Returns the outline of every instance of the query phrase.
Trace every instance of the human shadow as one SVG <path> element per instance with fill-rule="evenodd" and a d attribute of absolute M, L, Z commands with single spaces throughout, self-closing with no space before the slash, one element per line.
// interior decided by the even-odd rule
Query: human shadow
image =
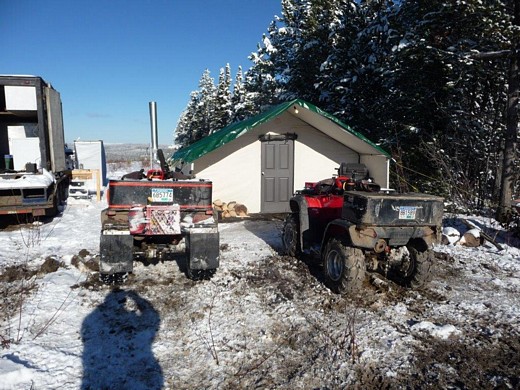
<path fill-rule="evenodd" d="M 258 219 L 254 220 L 245 220 L 244 227 L 249 231 L 262 240 L 274 250 L 277 254 L 283 254 L 283 249 L 281 231 L 283 224 L 282 220 L 274 219 Z"/>
<path fill-rule="evenodd" d="M 105 301 L 84 319 L 81 330 L 81 337 L 84 345 L 82 358 L 83 366 L 83 375 L 81 389 L 85 390 L 96 389 L 161 389 L 164 381 L 161 368 L 152 351 L 152 344 L 160 325 L 160 316 L 149 301 L 139 296 L 135 291 L 115 290 L 106 296 Z"/>
<path fill-rule="evenodd" d="M 274 218 L 267 216 L 263 219 L 259 219 L 245 222 L 245 228 L 268 244 L 279 256 L 286 256 L 282 241 L 283 219 L 276 215 Z M 321 284 L 326 285 L 326 280 L 323 272 L 323 268 L 318 255 L 307 253 L 299 253 L 298 258 L 307 268 L 310 274 L 316 278 Z"/>

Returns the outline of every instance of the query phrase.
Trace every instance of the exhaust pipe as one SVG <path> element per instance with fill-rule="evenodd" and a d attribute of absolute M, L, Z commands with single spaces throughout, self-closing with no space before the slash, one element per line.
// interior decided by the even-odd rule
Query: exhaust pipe
<path fill-rule="evenodd" d="M 153 102 L 149 102 L 150 119 L 151 127 L 151 143 L 150 160 L 151 170 L 153 167 L 153 161 L 157 159 L 158 139 L 157 116 L 157 107 L 156 102 L 152 101 Z"/>

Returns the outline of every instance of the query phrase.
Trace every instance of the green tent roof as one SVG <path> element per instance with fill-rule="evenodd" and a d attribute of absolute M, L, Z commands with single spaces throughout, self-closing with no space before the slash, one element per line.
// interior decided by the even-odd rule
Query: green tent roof
<path fill-rule="evenodd" d="M 181 161 L 185 163 L 193 162 L 202 156 L 230 142 L 252 130 L 252 129 L 281 115 L 287 111 L 296 116 L 332 137 L 343 135 L 350 136 L 349 145 L 353 140 L 356 145 L 352 145 L 354 150 L 361 154 L 384 155 L 382 156 L 391 157 L 388 153 L 359 133 L 355 131 L 332 115 L 307 102 L 300 99 L 296 99 L 278 105 L 265 112 L 240 122 L 236 122 L 205 137 L 189 146 L 179 149 L 168 159 L 173 163 Z M 297 113 L 294 108 L 302 108 Z M 327 128 L 328 132 L 323 130 Z"/>

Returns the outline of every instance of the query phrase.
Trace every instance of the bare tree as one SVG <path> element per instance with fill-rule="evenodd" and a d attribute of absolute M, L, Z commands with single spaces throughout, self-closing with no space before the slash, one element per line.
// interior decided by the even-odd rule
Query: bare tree
<path fill-rule="evenodd" d="M 504 59 L 509 60 L 508 85 L 507 97 L 506 120 L 506 130 L 504 138 L 503 160 L 502 160 L 499 204 L 496 211 L 496 219 L 501 222 L 510 222 L 512 211 L 512 206 L 513 190 L 515 178 L 515 164 L 517 157 L 517 143 L 519 118 L 518 111 L 520 88 L 519 59 L 520 61 L 520 41 L 518 37 L 518 31 L 520 28 L 520 0 L 513 0 L 511 4 L 513 25 L 517 31 L 511 43 L 511 49 L 489 52 L 472 53 L 468 56 L 476 60 L 494 59 Z"/>
<path fill-rule="evenodd" d="M 496 214 L 496 219 L 501 222 L 507 222 L 510 218 L 512 209 L 511 204 L 512 199 L 515 173 L 514 167 L 516 158 L 518 123 L 518 107 L 520 88 L 519 61 L 520 43 L 516 33 L 513 48 L 510 55 L 508 95 L 506 118 L 506 129 L 503 159 L 501 182 L 499 205 Z M 513 19 L 513 23 L 516 28 L 520 27 L 520 0 L 514 0 Z"/>

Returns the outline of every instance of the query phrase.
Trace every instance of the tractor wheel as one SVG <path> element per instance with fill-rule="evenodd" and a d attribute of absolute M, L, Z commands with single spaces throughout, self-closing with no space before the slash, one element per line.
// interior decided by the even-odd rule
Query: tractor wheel
<path fill-rule="evenodd" d="M 354 293 L 360 290 L 365 277 L 365 261 L 363 252 L 359 249 L 343 245 L 338 239 L 332 238 L 327 244 L 323 265 L 326 280 L 331 290 L 337 293 Z"/>
<path fill-rule="evenodd" d="M 432 276 L 433 254 L 433 250 L 426 250 L 421 252 L 413 246 L 407 246 L 409 254 L 402 261 L 400 266 L 395 271 L 397 282 L 405 287 L 420 288 L 430 281 Z"/>
<path fill-rule="evenodd" d="M 297 257 L 301 254 L 300 238 L 299 215 L 294 213 L 290 213 L 286 218 L 283 227 L 282 238 L 284 253 L 290 256 Z"/>

